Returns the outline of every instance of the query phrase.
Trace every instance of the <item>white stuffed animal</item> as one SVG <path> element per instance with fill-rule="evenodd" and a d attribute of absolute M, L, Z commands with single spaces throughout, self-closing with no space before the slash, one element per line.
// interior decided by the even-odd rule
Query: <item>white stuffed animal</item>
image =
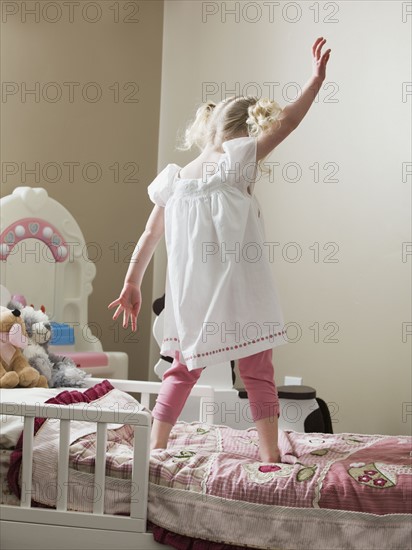
<path fill-rule="evenodd" d="M 30 306 L 26 306 L 21 309 L 22 318 L 25 324 L 28 337 L 28 346 L 23 350 L 23 354 L 34 368 L 46 377 L 47 381 L 50 382 L 52 375 L 53 365 L 50 360 L 47 352 L 43 345 L 51 339 L 51 327 L 48 316 L 40 310 L 35 310 Z"/>

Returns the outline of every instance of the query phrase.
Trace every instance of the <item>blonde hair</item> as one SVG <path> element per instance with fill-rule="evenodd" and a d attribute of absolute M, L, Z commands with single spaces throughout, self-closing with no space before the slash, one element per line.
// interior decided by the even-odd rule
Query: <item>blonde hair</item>
<path fill-rule="evenodd" d="M 278 103 L 267 98 L 258 98 L 254 96 L 233 96 L 218 103 L 209 101 L 202 104 L 197 108 L 195 117 L 187 124 L 181 144 L 177 146 L 178 150 L 185 151 L 189 150 L 195 145 L 202 151 L 210 143 L 214 143 L 217 136 L 222 141 L 233 139 L 241 134 L 256 138 L 275 124 L 280 127 L 279 117 L 283 110 Z M 263 170 L 259 160 L 259 167 Z"/>

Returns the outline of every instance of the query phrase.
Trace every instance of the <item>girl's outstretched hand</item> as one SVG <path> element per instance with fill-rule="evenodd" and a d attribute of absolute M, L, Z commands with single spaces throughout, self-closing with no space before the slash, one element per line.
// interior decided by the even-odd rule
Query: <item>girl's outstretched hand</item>
<path fill-rule="evenodd" d="M 329 59 L 330 55 L 331 49 L 326 50 L 321 56 L 321 51 L 326 41 L 323 37 L 319 37 L 315 42 L 312 47 L 312 51 L 313 59 L 312 58 L 313 75 L 324 80 L 326 75 L 326 65 Z"/>
<path fill-rule="evenodd" d="M 129 317 L 131 320 L 131 326 L 133 331 L 135 332 L 137 327 L 137 317 L 140 311 L 142 300 L 140 287 L 130 283 L 125 283 L 120 295 L 118 299 L 112 302 L 108 305 L 108 309 L 118 306 L 113 316 L 113 320 L 116 320 L 123 310 L 123 328 L 127 328 L 129 323 Z"/>

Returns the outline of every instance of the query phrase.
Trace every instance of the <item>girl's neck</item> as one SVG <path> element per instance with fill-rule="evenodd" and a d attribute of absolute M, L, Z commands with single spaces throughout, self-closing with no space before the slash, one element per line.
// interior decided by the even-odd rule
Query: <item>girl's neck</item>
<path fill-rule="evenodd" d="M 208 143 L 202 151 L 200 155 L 200 156 L 205 157 L 211 156 L 212 155 L 216 153 L 224 153 L 221 143 Z"/>
<path fill-rule="evenodd" d="M 226 140 L 222 138 L 219 139 L 214 139 L 216 140 L 212 143 L 208 143 L 203 150 L 200 156 L 206 156 L 206 157 L 214 154 L 215 153 L 223 153 L 224 151 L 222 146 L 222 142 Z M 234 136 L 230 139 L 233 139 L 241 137 L 248 137 L 248 135 L 245 131 Z"/>

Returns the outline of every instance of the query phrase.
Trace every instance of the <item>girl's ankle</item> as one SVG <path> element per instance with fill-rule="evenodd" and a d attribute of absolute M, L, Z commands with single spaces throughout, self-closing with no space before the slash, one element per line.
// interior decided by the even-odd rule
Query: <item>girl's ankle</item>
<path fill-rule="evenodd" d="M 261 460 L 262 462 L 273 463 L 281 462 L 281 456 L 280 451 L 277 447 L 276 449 L 271 449 L 271 451 L 267 453 L 261 452 L 260 453 Z"/>

